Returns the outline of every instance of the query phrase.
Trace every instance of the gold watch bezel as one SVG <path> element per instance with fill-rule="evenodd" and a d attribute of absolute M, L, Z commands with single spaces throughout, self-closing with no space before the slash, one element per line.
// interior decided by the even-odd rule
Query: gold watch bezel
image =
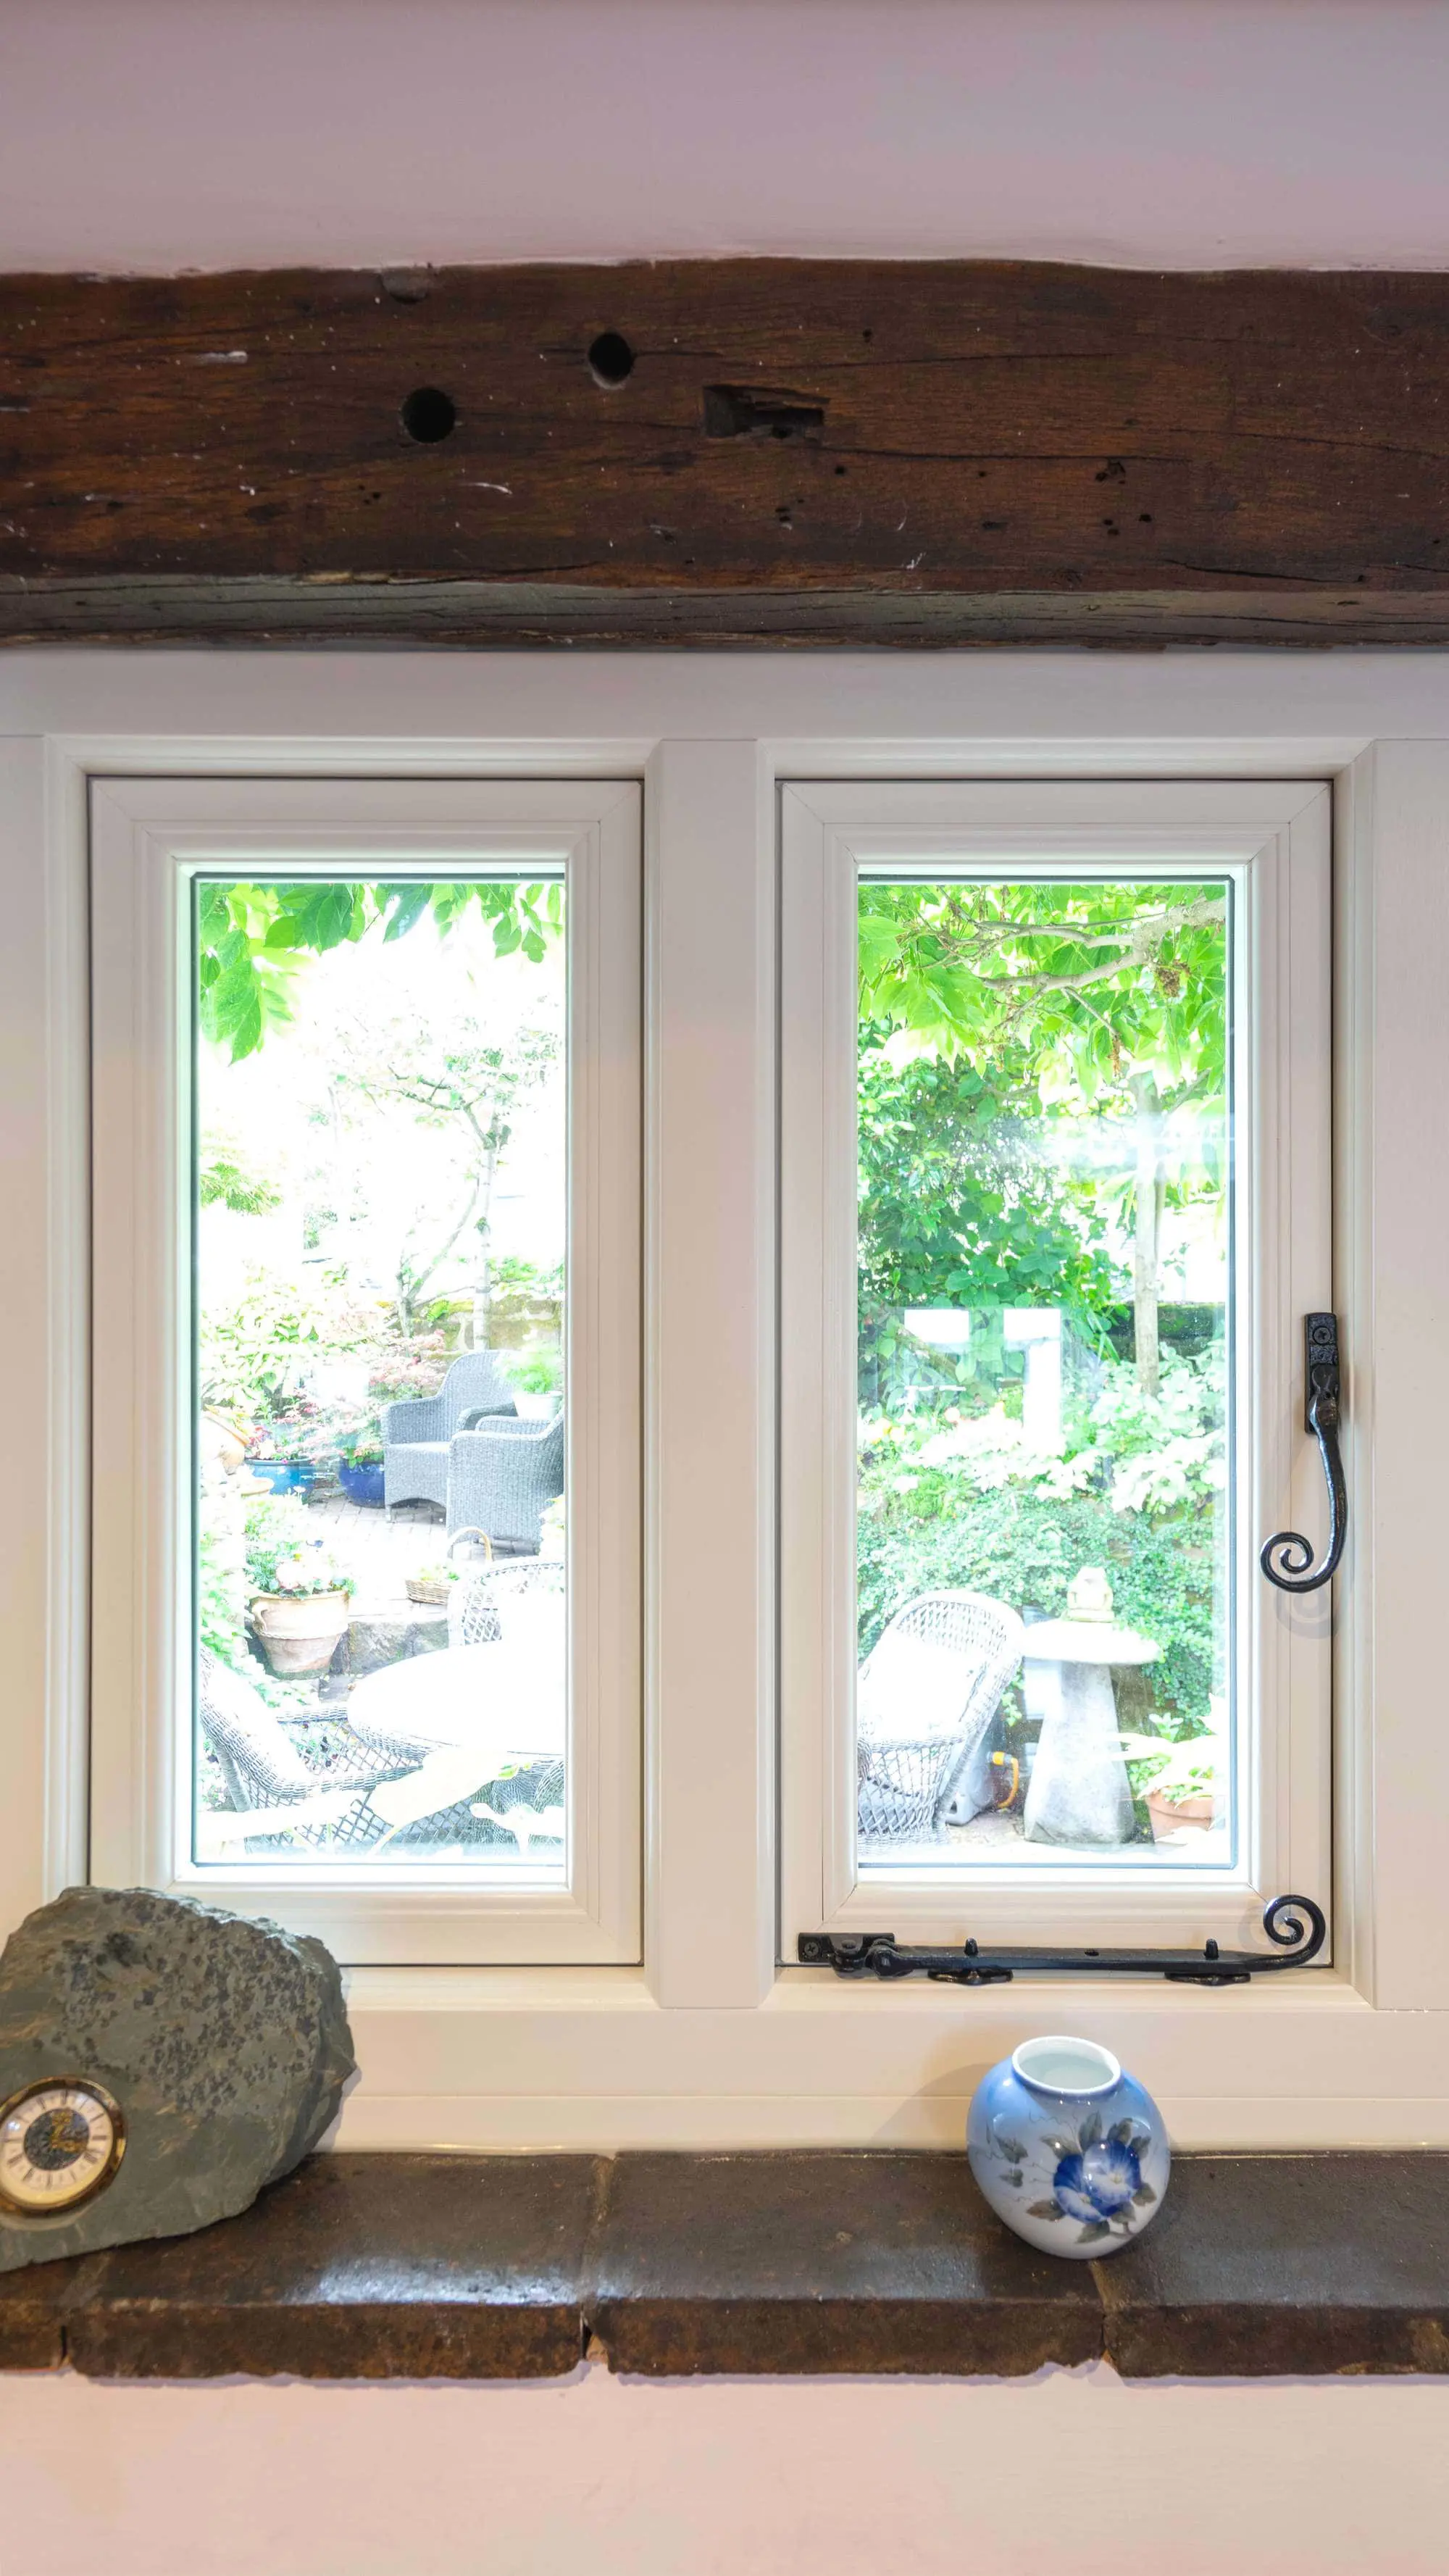
<path fill-rule="evenodd" d="M 126 2147 L 126 2122 L 120 2105 L 104 2085 L 88 2077 L 64 2074 L 32 2079 L 0 2103 L 0 2129 L 27 2100 L 54 2089 L 68 2089 L 88 2096 L 106 2111 L 112 2126 L 112 2145 L 103 2166 L 59 2209 L 38 2208 L 14 2198 L 0 2178 L 0 2210 L 21 2221 L 57 2222 L 69 2218 L 109 2185 L 121 2163 Z"/>

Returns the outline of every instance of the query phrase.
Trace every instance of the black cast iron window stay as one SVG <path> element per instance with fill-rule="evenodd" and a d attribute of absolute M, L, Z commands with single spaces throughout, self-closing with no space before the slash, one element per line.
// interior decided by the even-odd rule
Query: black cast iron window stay
<path fill-rule="evenodd" d="M 900 1944 L 892 1934 L 802 1934 L 796 1952 L 800 1965 L 832 1967 L 837 1975 L 891 1981 L 921 1974 L 934 1980 L 970 1986 L 1009 1981 L 1019 1974 L 1116 1974 L 1162 1976 L 1168 1981 L 1214 1987 L 1248 1983 L 1254 1976 L 1307 1966 L 1323 1948 L 1327 1929 L 1324 1913 L 1312 1899 L 1280 1895 L 1265 1907 L 1262 1926 L 1274 1949 L 1268 1952 L 1224 1951 L 1210 1938 L 1201 1951 L 1089 1949 L 1059 1951 L 1022 1948 L 984 1950 L 970 1937 L 958 1948 Z"/>

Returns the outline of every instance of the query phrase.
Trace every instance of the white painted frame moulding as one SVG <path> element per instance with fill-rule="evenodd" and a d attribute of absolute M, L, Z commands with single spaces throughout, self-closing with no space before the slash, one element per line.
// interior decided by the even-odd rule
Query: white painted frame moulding
<path fill-rule="evenodd" d="M 97 778 L 91 786 L 92 1304 L 92 1511 L 91 1870 L 105 1884 L 137 1882 L 282 1919 L 325 1940 L 345 1965 L 504 1961 L 637 1962 L 640 1956 L 640 956 L 641 798 L 632 783 Z M 569 1679 L 567 1851 L 563 1885 L 520 1884 L 521 1875 L 407 1864 L 192 1862 L 190 1271 L 191 884 L 199 874 L 329 875 L 340 868 L 398 878 L 468 872 L 553 876 L 566 886 L 568 1164 L 566 1374 Z"/>
<path fill-rule="evenodd" d="M 1432 1401 L 1449 1279 L 1449 1204 L 1432 1155 L 1449 1058 L 1449 656 L 1438 654 L 560 655 L 20 652 L 0 658 L 0 1023 L 6 1101 L 0 1291 L 7 1327 L 7 1473 L 0 1481 L 0 1570 L 7 1626 L 0 1876 L 6 1924 L 85 1869 L 86 1330 L 85 804 L 92 774 L 642 777 L 646 811 L 645 1966 L 358 1970 L 349 1989 L 363 2078 L 346 2103 L 339 2141 L 373 2148 L 956 2142 L 979 2072 L 1020 2038 L 1068 2025 L 1104 2040 L 1153 2087 L 1182 2146 L 1449 2145 L 1449 1733 L 1438 1719 L 1441 1472 Z M 780 779 L 966 777 L 1329 779 L 1336 801 L 1335 1299 L 1346 1330 L 1352 1539 L 1335 1609 L 1335 1966 L 1223 1994 L 1090 1982 L 859 1991 L 820 1972 L 776 1969 L 774 1848 L 775 795 Z"/>
<path fill-rule="evenodd" d="M 1066 1945 L 1252 1943 L 1271 1897 L 1291 1890 L 1331 1909 L 1331 1612 L 1323 1592 L 1291 1599 L 1263 1581 L 1256 1551 L 1271 1529 L 1321 1526 L 1325 1496 L 1315 1447 L 1303 1439 L 1302 1315 L 1331 1303 L 1330 795 L 1325 786 L 1204 782 L 792 784 L 781 791 L 781 1555 L 791 1574 L 781 1591 L 782 1955 L 791 1956 L 798 1932 L 888 1929 L 921 1941 L 959 1940 L 963 1917 L 981 1940 Z M 1237 1855 L 1211 1870 L 1103 1853 L 1050 1867 L 923 1867 L 893 1878 L 856 1868 L 854 1722 L 856 1605 L 857 889 L 866 879 L 1006 876 L 1016 870 L 1080 877 L 1223 878 L 1231 885 L 1235 1470 L 1230 1524 L 1237 1617 L 1234 1692 L 1238 1817 Z"/>

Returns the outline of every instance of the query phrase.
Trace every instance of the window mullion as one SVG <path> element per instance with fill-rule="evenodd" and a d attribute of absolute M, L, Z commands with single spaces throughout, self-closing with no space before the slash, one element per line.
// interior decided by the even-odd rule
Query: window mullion
<path fill-rule="evenodd" d="M 773 1854 L 774 1550 L 774 826 L 755 742 L 669 741 L 658 746 L 646 780 L 646 1281 L 647 1690 L 653 1778 L 646 1955 L 657 1997 L 667 2005 L 753 2007 L 769 1989 L 776 1955 Z"/>

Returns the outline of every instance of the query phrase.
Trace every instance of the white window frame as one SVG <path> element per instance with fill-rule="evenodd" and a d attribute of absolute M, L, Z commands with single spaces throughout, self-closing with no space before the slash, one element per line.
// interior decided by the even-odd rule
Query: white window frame
<path fill-rule="evenodd" d="M 93 1531 L 90 1834 L 93 1875 L 279 1918 L 325 1940 L 344 1964 L 639 1959 L 640 1673 L 639 1533 L 640 795 L 623 784 L 100 778 L 91 786 Z M 330 875 L 342 869 L 397 878 L 467 872 L 560 876 L 567 892 L 568 1293 L 565 1317 L 569 1675 L 567 1845 L 562 1886 L 422 1862 L 193 1860 L 191 1265 L 191 886 L 208 873 Z"/>
<path fill-rule="evenodd" d="M 360 2073 L 335 2135 L 351 2148 L 958 2144 L 979 2072 L 1023 2037 L 1073 2026 L 1108 2044 L 1152 2086 L 1182 2147 L 1449 2146 L 1449 1733 L 1439 1720 L 1440 1450 L 1433 1410 L 1449 1256 L 1449 1202 L 1425 1156 L 1449 1074 L 1443 998 L 1449 937 L 1449 655 L 1438 653 L 692 655 L 168 652 L 15 650 L 0 658 L 0 1071 L 4 1104 L 0 1303 L 9 1336 L 0 1536 L 8 1688 L 0 1701 L 0 1925 L 86 1873 L 88 1192 L 85 866 L 88 781 L 129 775 L 615 778 L 643 783 L 645 807 L 645 1929 L 643 1966 L 358 1968 L 347 1977 Z M 777 787 L 825 778 L 1328 779 L 1335 798 L 1335 1298 L 1347 1351 L 1348 1554 L 1335 1603 L 1334 1965 L 1217 1994 L 1130 1982 L 1035 1980 L 992 1989 L 864 1988 L 777 1962 L 775 1531 Z"/>
<path fill-rule="evenodd" d="M 1331 1623 L 1325 1592 L 1292 1599 L 1266 1585 L 1256 1551 L 1271 1529 L 1320 1526 L 1324 1500 L 1315 1451 L 1303 1439 L 1302 1315 L 1331 1305 L 1330 1136 L 1330 794 L 1312 783 L 979 782 L 791 784 L 782 790 L 781 1495 L 781 1686 L 783 1955 L 801 1932 L 894 1929 L 904 1938 L 1057 1944 L 1250 1942 L 1272 1897 L 1290 1891 L 1331 1907 Z M 1225 876 L 1232 886 L 1235 1456 L 1231 1521 L 1237 1620 L 1235 1745 L 1239 1826 L 1235 1859 L 1212 1871 L 1100 1853 L 1046 1869 L 922 1865 L 908 1876 L 859 1871 L 856 1858 L 855 1625 L 857 887 L 880 877 L 998 876 L 1046 866 L 1076 878 Z"/>

